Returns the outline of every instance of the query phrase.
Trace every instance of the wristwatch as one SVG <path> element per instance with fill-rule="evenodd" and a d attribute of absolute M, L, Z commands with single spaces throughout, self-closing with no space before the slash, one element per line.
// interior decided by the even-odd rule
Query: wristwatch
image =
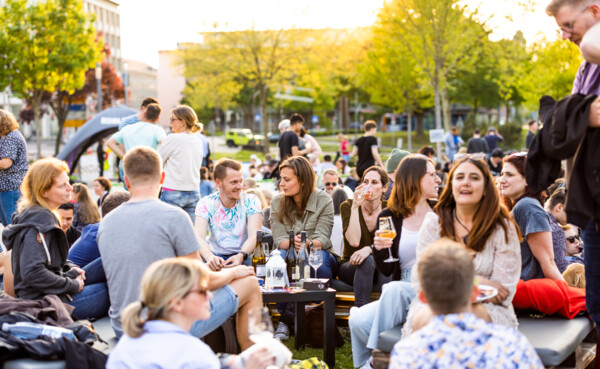
<path fill-rule="evenodd" d="M 248 257 L 248 253 L 247 253 L 243 251 L 239 252 L 243 255 L 243 260 L 247 259 Z"/>

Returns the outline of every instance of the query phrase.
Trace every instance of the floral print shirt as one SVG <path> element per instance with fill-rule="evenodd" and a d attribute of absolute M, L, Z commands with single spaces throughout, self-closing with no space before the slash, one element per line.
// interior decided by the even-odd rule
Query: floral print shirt
<path fill-rule="evenodd" d="M 396 344 L 393 350 L 389 369 L 411 368 L 544 368 L 534 349 L 525 337 L 513 328 L 491 324 L 468 313 L 435 316 L 429 324 Z"/>
<path fill-rule="evenodd" d="M 211 251 L 216 254 L 227 255 L 235 254 L 240 252 L 242 246 L 248 237 L 247 230 L 247 220 L 249 216 L 259 213 L 262 214 L 262 209 L 259 199 L 255 195 L 243 193 L 233 208 L 225 208 L 220 199 L 219 190 L 208 196 L 202 198 L 198 203 L 195 210 L 196 215 L 206 219 L 209 223 L 210 235 L 208 241 Z"/>

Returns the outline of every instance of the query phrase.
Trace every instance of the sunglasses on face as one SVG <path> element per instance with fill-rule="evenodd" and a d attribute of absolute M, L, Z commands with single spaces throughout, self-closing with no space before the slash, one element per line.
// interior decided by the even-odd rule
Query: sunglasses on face
<path fill-rule="evenodd" d="M 339 183 L 333 182 L 327 182 L 323 184 L 325 185 L 324 186 L 328 187 L 331 186 L 335 186 Z"/>
<path fill-rule="evenodd" d="M 576 239 L 577 240 L 581 240 L 580 236 L 576 235 L 575 236 L 571 236 L 566 238 L 566 240 L 570 242 L 570 243 L 574 243 Z"/>
<path fill-rule="evenodd" d="M 485 160 L 487 157 L 487 155 L 482 153 L 475 153 L 471 154 L 455 154 L 454 157 L 454 161 L 456 162 L 465 158 L 469 158 L 475 160 Z"/>

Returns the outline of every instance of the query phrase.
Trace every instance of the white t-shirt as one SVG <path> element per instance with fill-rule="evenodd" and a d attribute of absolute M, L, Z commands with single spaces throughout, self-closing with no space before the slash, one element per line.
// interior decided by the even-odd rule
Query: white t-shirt
<path fill-rule="evenodd" d="M 198 191 L 200 183 L 200 168 L 202 164 L 204 150 L 202 142 L 196 134 L 180 133 L 173 133 L 168 135 L 161 145 L 159 146 L 158 151 L 161 156 L 163 163 L 165 175 L 165 179 L 162 185 L 164 188 L 181 191 Z"/>
<path fill-rule="evenodd" d="M 409 269 L 413 267 L 416 262 L 416 251 L 419 231 L 412 231 L 408 230 L 403 226 L 401 236 L 399 243 L 399 247 L 398 254 L 401 261 L 401 269 Z"/>

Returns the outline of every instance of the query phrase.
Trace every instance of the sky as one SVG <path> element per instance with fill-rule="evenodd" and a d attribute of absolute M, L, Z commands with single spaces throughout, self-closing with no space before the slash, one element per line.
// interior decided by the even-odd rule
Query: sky
<path fill-rule="evenodd" d="M 158 68 L 158 51 L 175 49 L 180 42 L 200 41 L 199 32 L 215 30 L 215 26 L 219 30 L 269 29 L 292 28 L 349 28 L 372 25 L 385 0 L 131 0 L 118 0 L 121 17 L 121 49 L 123 58 L 146 62 L 153 67 Z M 517 30 L 522 30 L 529 44 L 545 34 L 547 38 L 554 38 L 554 32 L 557 27 L 552 18 L 546 15 L 544 9 L 549 0 L 462 0 L 471 8 L 479 7 L 480 17 L 493 29 L 492 40 L 512 37 Z M 519 5 L 526 2 L 527 6 Z"/>

